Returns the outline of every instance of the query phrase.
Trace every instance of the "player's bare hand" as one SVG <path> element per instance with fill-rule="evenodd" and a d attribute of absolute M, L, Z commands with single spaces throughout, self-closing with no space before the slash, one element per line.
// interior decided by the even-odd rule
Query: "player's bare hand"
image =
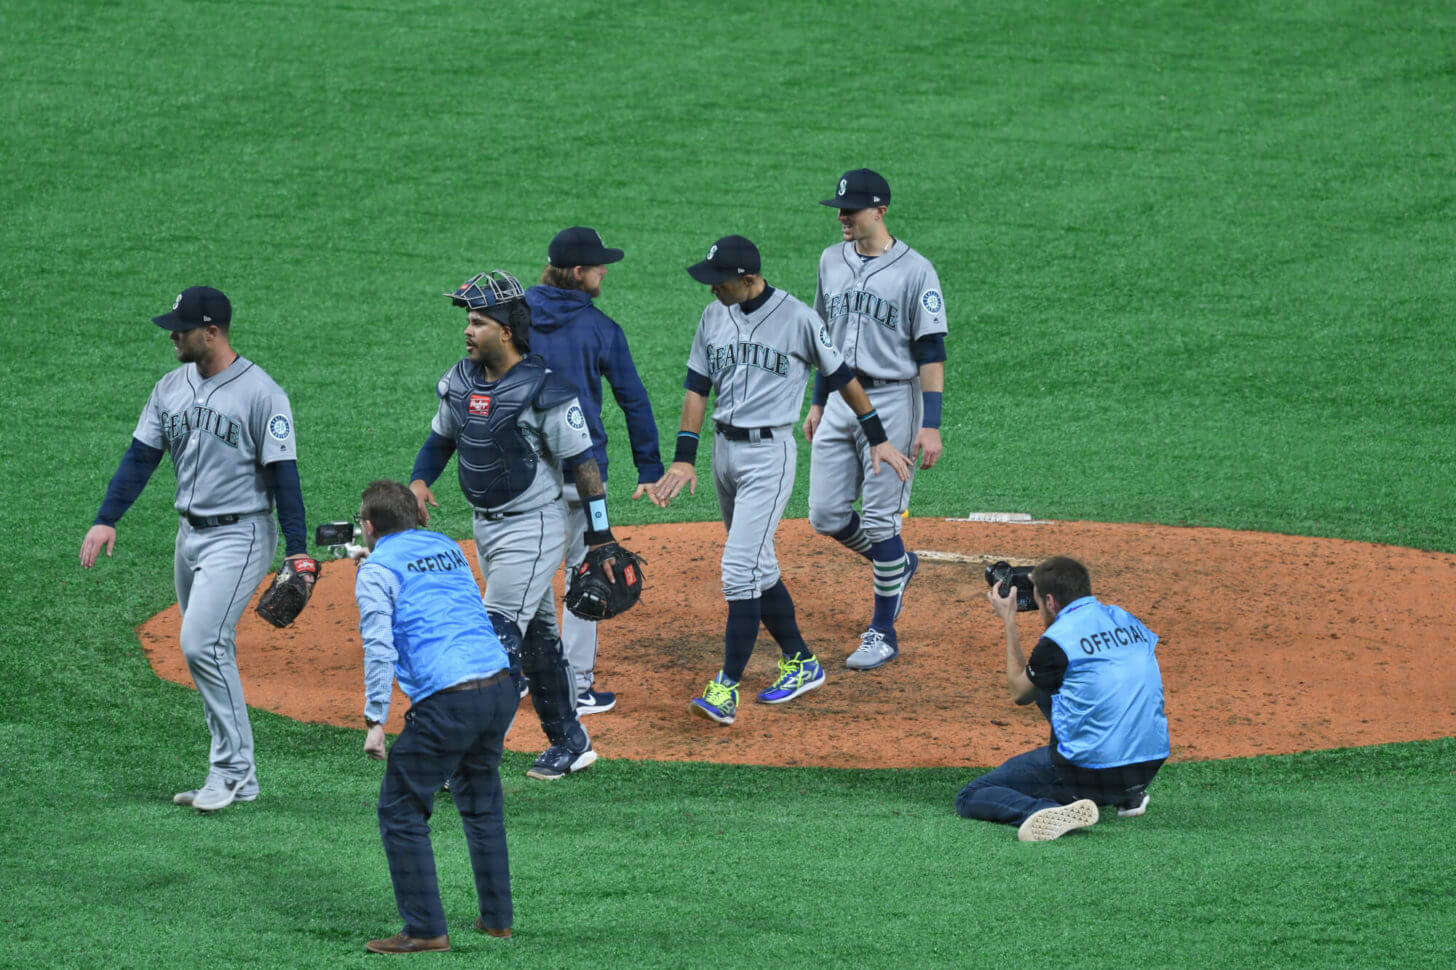
<path fill-rule="evenodd" d="M 697 478 L 694 466 L 686 462 L 673 462 L 661 478 L 649 488 L 649 498 L 660 508 L 667 508 L 673 498 L 677 496 L 686 484 L 690 494 L 695 494 L 697 482 Z"/>
<path fill-rule="evenodd" d="M 409 487 L 411 491 L 415 496 L 417 503 L 421 525 L 427 526 L 429 522 L 429 514 L 426 504 L 438 508 L 439 506 L 429 486 L 422 480 L 417 479 L 410 482 Z"/>
<path fill-rule="evenodd" d="M 1003 621 L 1014 622 L 1016 610 L 1016 590 L 1014 585 L 1008 583 L 993 583 L 987 592 L 987 597 L 992 606 L 994 611 Z M 999 590 L 1004 585 L 1008 588 L 1005 596 L 999 595 Z"/>
<path fill-rule="evenodd" d="M 111 557 L 117 532 L 114 527 L 97 524 L 92 526 L 85 535 L 79 554 L 80 564 L 89 570 L 96 561 L 100 552 L 104 547 L 107 557 Z"/>
<path fill-rule="evenodd" d="M 886 441 L 872 447 L 870 452 L 873 470 L 874 474 L 879 474 L 881 463 L 888 464 L 902 482 L 908 481 L 911 473 L 911 461 L 892 444 Z"/>
<path fill-rule="evenodd" d="M 631 498 L 633 500 L 639 499 L 650 490 L 653 483 L 644 482 L 638 484 Z"/>
<path fill-rule="evenodd" d="M 609 582 L 615 583 L 616 579 L 614 569 L 615 557 L 604 560 L 601 564 L 604 574 Z M 588 553 L 608 543 L 599 543 L 588 548 Z"/>
<path fill-rule="evenodd" d="M 911 455 L 919 459 L 919 468 L 923 470 L 931 468 L 940 459 L 943 449 L 941 435 L 939 429 L 933 428 L 922 428 L 912 444 Z"/>
<path fill-rule="evenodd" d="M 387 754 L 384 729 L 383 725 L 375 725 L 368 728 L 363 748 L 364 752 L 371 758 L 377 760 L 384 760 Z"/>
<path fill-rule="evenodd" d="M 819 405 L 811 405 L 807 415 L 802 426 L 802 430 L 806 441 L 812 442 L 813 436 L 823 416 L 823 407 Z"/>

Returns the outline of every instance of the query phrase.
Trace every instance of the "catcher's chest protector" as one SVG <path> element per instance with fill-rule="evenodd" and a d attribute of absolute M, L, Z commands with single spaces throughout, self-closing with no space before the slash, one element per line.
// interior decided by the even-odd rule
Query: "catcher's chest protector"
<path fill-rule="evenodd" d="M 541 359 L 533 356 L 524 359 L 494 384 L 484 381 L 482 368 L 464 360 L 457 367 L 456 379 L 449 382 L 450 405 L 460 419 L 460 430 L 457 436 L 457 466 L 462 490 L 473 506 L 482 509 L 492 509 L 504 505 L 524 492 L 534 481 L 538 458 L 528 439 L 516 423 L 523 410 L 530 406 L 546 376 L 546 367 Z"/>

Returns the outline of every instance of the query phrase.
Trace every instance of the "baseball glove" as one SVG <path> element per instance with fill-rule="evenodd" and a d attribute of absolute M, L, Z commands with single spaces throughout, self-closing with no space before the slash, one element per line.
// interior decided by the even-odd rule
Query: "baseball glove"
<path fill-rule="evenodd" d="M 584 560 L 573 573 L 565 598 L 566 607 L 575 615 L 584 620 L 597 621 L 611 618 L 625 611 L 635 604 L 640 597 L 643 584 L 642 561 L 637 555 L 623 548 L 615 542 L 610 542 L 588 552 Z M 614 580 L 608 579 L 602 564 L 614 558 Z"/>
<path fill-rule="evenodd" d="M 275 627 L 282 628 L 289 626 L 303 610 L 311 595 L 320 567 L 314 559 L 304 557 L 286 560 L 277 574 L 273 583 L 263 594 L 256 609 L 257 614 Z"/>

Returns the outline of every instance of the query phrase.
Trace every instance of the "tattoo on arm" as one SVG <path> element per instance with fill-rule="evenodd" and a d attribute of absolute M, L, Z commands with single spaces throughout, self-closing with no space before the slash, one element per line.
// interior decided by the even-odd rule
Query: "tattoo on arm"
<path fill-rule="evenodd" d="M 594 458 L 589 458 L 576 466 L 573 472 L 578 494 L 584 498 L 588 496 L 603 494 L 605 490 L 601 477 L 599 468 Z"/>

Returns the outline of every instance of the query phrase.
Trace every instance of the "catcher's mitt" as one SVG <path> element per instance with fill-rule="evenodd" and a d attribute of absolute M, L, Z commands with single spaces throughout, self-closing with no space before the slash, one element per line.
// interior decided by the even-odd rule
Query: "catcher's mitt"
<path fill-rule="evenodd" d="M 590 622 L 612 618 L 628 609 L 640 599 L 643 582 L 640 557 L 614 542 L 609 543 L 588 552 L 583 562 L 573 573 L 565 598 L 566 607 L 575 615 Z M 610 559 L 616 559 L 613 567 L 615 582 L 608 579 L 602 564 Z"/>
<path fill-rule="evenodd" d="M 320 567 L 315 560 L 305 557 L 285 560 L 272 585 L 263 594 L 256 609 L 257 614 L 275 627 L 284 628 L 291 624 L 303 610 L 311 595 Z"/>

